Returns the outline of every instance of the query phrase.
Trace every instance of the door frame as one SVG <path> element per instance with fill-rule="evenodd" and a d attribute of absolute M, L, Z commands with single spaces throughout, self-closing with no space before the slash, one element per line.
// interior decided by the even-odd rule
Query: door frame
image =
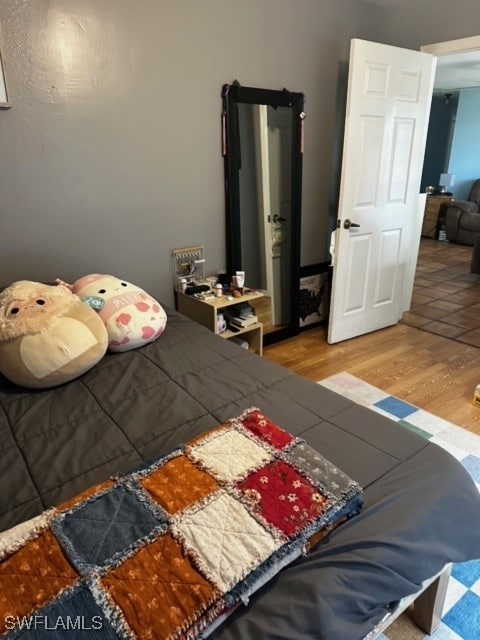
<path fill-rule="evenodd" d="M 416 250 L 412 250 L 412 259 L 406 269 L 401 309 L 403 312 L 408 311 L 411 307 L 411 301 L 420 244 L 422 219 L 426 201 L 426 194 L 419 193 L 417 228 L 415 232 L 415 238 Z M 440 42 L 421 46 L 419 50 L 423 52 L 431 54 L 437 58 L 454 54 L 480 50 L 480 35 L 447 41 Z"/>
<path fill-rule="evenodd" d="M 411 302 L 419 251 L 421 234 L 421 227 L 426 200 L 426 194 L 420 192 L 418 202 L 418 210 L 413 237 L 414 241 L 409 261 L 406 267 L 403 290 L 400 307 L 401 314 L 411 308 Z M 437 58 L 454 54 L 480 50 L 480 35 L 475 36 L 430 44 L 420 46 L 419 51 L 430 54 Z"/>
<path fill-rule="evenodd" d="M 428 45 L 422 45 L 419 50 L 431 54 L 438 58 L 454 54 L 480 50 L 480 35 L 441 42 Z M 408 267 L 408 277 L 412 282 L 411 292 L 413 292 L 413 284 L 415 277 L 419 251 L 421 234 L 419 233 L 416 253 L 412 254 L 416 257 Z M 426 194 L 421 193 L 419 203 L 419 216 L 418 225 L 421 229 L 423 214 L 426 202 Z M 408 295 L 408 288 L 404 289 L 404 301 L 403 310 L 407 311 L 411 309 L 411 295 Z"/>
<path fill-rule="evenodd" d="M 480 35 L 436 43 L 428 45 L 421 45 L 420 50 L 433 55 L 437 57 L 444 56 L 455 53 L 462 53 L 470 51 L 479 50 L 480 48 Z"/>

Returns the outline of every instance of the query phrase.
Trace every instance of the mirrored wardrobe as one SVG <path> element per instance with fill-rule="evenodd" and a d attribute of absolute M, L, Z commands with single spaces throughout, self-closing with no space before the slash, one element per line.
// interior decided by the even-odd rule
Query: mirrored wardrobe
<path fill-rule="evenodd" d="M 236 82 L 223 87 L 223 150 L 225 162 L 227 256 L 227 268 L 229 275 L 241 270 L 245 272 L 245 285 L 263 293 L 263 297 L 254 302 L 255 313 L 263 324 L 265 345 L 299 332 L 299 293 L 301 200 L 304 106 L 304 97 L 301 93 L 245 87 Z"/>

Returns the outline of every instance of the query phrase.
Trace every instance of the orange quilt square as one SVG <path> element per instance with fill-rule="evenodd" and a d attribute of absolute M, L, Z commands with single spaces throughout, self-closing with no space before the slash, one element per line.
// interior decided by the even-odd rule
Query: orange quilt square
<path fill-rule="evenodd" d="M 214 588 L 194 567 L 189 558 L 171 535 L 167 534 L 141 549 L 138 553 L 104 576 L 101 581 L 122 611 L 127 622 L 137 637 L 170 639 L 177 636 L 178 632 L 194 622 L 199 614 L 207 610 L 219 596 Z"/>
<path fill-rule="evenodd" d="M 163 507 L 166 512 L 173 514 L 200 500 L 206 496 L 218 490 L 219 486 L 216 480 L 209 474 L 199 469 L 183 454 L 167 462 L 164 466 L 139 482 L 145 488 L 154 500 Z"/>
<path fill-rule="evenodd" d="M 0 633 L 5 631 L 7 622 L 13 617 L 29 616 L 34 611 L 56 596 L 61 590 L 74 584 L 78 577 L 75 571 L 69 563 L 55 538 L 50 530 L 46 530 L 36 538 L 28 542 L 0 564 Z"/>

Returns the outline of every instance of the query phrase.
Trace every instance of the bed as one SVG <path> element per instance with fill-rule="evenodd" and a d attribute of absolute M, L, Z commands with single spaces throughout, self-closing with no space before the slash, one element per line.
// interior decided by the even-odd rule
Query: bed
<path fill-rule="evenodd" d="M 375 635 L 386 617 L 392 616 L 403 598 L 419 592 L 433 576 L 439 576 L 447 564 L 480 557 L 480 499 L 476 486 L 460 464 L 445 451 L 379 415 L 219 337 L 169 308 L 167 328 L 161 338 L 142 348 L 124 353 L 107 354 L 95 367 L 81 377 L 55 389 L 29 392 L 0 377 L 0 430 L 1 458 L 0 527 L 3 531 L 34 516 L 118 472 L 126 472 L 145 462 L 169 452 L 176 446 L 255 406 L 289 433 L 300 437 L 362 486 L 365 503 L 362 512 L 340 526 L 309 553 L 287 566 L 209 637 L 216 639 L 360 640 Z"/>

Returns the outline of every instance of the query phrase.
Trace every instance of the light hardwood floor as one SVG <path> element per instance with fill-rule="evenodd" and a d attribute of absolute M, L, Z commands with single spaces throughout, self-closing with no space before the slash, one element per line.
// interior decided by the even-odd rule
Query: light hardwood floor
<path fill-rule="evenodd" d="M 480 381 L 480 348 L 464 344 L 402 324 L 334 345 L 327 345 L 324 327 L 307 330 L 290 339 L 264 347 L 264 356 L 311 380 L 316 381 L 334 374 L 346 371 L 377 387 L 410 403 L 480 435 L 480 409 L 472 405 L 473 390 Z"/>

